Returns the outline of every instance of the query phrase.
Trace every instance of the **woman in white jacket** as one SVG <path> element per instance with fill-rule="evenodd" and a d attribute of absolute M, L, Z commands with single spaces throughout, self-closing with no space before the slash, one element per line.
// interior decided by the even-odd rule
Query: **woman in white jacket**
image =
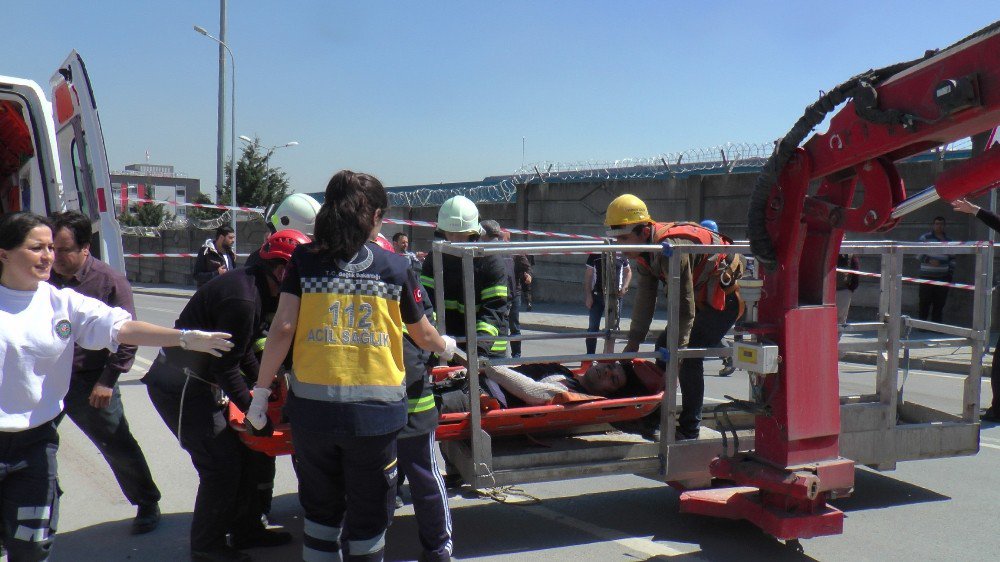
<path fill-rule="evenodd" d="M 58 289 L 47 283 L 53 260 L 53 237 L 50 223 L 43 217 L 24 212 L 0 216 L 0 498 L 0 538 L 12 562 L 42 560 L 49 557 L 55 526 L 59 494 L 56 465 L 58 437 L 54 420 L 61 411 L 70 380 L 74 343 L 88 349 L 116 349 L 119 344 L 155 346 L 179 346 L 216 355 L 229 348 L 228 334 L 174 330 L 132 320 L 129 313 L 68 289 Z"/>

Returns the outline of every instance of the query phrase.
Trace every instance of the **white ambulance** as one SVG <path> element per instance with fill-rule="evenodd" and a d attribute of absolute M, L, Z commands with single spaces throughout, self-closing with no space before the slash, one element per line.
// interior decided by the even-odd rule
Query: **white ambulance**
<path fill-rule="evenodd" d="M 96 103 L 84 63 L 74 50 L 50 79 L 51 102 L 36 82 L 0 75 L 0 214 L 19 211 L 29 211 L 43 215 L 66 210 L 76 210 L 91 218 L 95 237 L 91 246 L 92 254 L 121 272 L 125 271 L 120 227 L 115 216 L 108 161 Z"/>

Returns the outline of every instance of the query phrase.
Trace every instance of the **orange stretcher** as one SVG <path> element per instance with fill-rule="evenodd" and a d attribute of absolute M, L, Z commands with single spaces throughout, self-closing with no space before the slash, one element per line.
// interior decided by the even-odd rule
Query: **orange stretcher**
<path fill-rule="evenodd" d="M 504 436 L 563 430 L 569 428 L 608 423 L 633 421 L 650 414 L 660 405 L 663 396 L 662 392 L 644 396 L 610 399 L 596 399 L 587 401 L 503 409 L 493 399 L 483 398 L 482 406 L 481 427 L 492 436 Z M 231 402 L 228 407 L 229 426 L 238 432 L 241 439 L 248 448 L 274 457 L 294 453 L 289 423 L 282 421 L 282 410 L 287 397 L 287 390 L 282 378 L 282 383 L 272 393 L 268 409 L 268 415 L 274 428 L 273 436 L 266 437 L 253 436 L 245 430 L 243 413 Z M 470 412 L 441 414 L 435 438 L 440 441 L 470 439 Z M 438 382 L 462 367 L 437 367 L 432 370 L 433 379 Z"/>

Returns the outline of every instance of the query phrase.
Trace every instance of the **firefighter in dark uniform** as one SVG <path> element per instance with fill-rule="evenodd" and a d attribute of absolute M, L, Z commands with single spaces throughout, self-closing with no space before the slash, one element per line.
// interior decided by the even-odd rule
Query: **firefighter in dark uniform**
<path fill-rule="evenodd" d="M 265 428 L 269 388 L 290 347 L 294 356 L 285 411 L 291 424 L 300 499 L 304 512 L 303 558 L 307 560 L 340 560 L 342 547 L 348 560 L 383 560 L 385 532 L 393 512 L 397 478 L 396 435 L 407 422 L 407 401 L 404 380 L 403 325 L 416 344 L 447 359 L 455 354 L 455 339 L 440 336 L 423 314 L 419 284 L 406 259 L 369 242 L 378 232 L 389 200 L 381 183 L 370 175 L 341 170 L 330 179 L 316 225 L 316 242 L 296 248 L 283 283 L 278 308 L 270 329 L 247 422 L 257 430 Z"/>
<path fill-rule="evenodd" d="M 461 258 L 446 253 L 443 257 L 446 334 L 458 337 L 465 337 L 465 313 L 467 306 L 475 306 L 477 334 L 486 337 L 502 337 L 508 335 L 508 324 L 509 292 L 506 270 L 502 259 L 496 255 L 474 258 L 475 303 L 465 303 Z M 455 196 L 444 202 L 438 213 L 438 229 L 449 242 L 474 242 L 480 238 L 482 231 L 479 221 L 479 213 L 475 203 L 463 196 Z M 505 357 L 509 349 L 506 340 L 480 343 L 480 353 L 487 357 Z M 432 259 L 426 259 L 423 265 L 421 281 L 432 299 L 436 293 Z"/>
<path fill-rule="evenodd" d="M 225 330 L 232 334 L 233 349 L 218 358 L 208 358 L 183 350 L 163 349 L 143 379 L 154 407 L 188 453 L 199 475 L 199 484 L 191 526 L 191 553 L 195 560 L 250 560 L 238 549 L 286 544 L 291 538 L 290 534 L 265 529 L 261 520 L 262 510 L 258 500 L 256 455 L 243 445 L 228 425 L 221 393 L 245 412 L 251 404 L 250 390 L 241 373 L 257 373 L 259 364 L 254 353 L 254 341 L 263 328 L 265 319 L 276 309 L 279 283 L 294 247 L 310 240 L 298 231 L 285 230 L 271 235 L 260 250 L 261 262 L 255 266 L 238 270 L 211 280 L 198 290 L 180 314 L 175 327 Z M 231 546 L 227 544 L 227 533 L 232 533 Z"/>
<path fill-rule="evenodd" d="M 468 306 L 474 306 L 476 313 L 476 331 L 480 337 L 502 337 L 509 335 L 508 322 L 510 291 L 508 284 L 507 270 L 501 257 L 495 255 L 473 258 L 475 303 L 465 303 L 463 280 L 462 260 L 457 256 L 443 254 L 445 322 L 446 333 L 456 337 L 466 337 L 465 313 Z M 445 200 L 438 212 L 438 234 L 450 242 L 476 242 L 483 234 L 478 209 L 473 201 L 461 195 Z M 480 355 L 486 357 L 504 357 L 508 355 L 507 341 L 481 341 L 478 346 Z M 431 299 L 435 298 L 435 282 L 432 259 L 425 259 L 420 279 Z M 455 466 L 446 459 L 447 475 L 444 480 L 449 488 L 461 487 L 463 481 Z M 495 395 L 502 391 L 498 388 L 492 388 L 490 379 L 483 379 L 483 384 Z"/>
<path fill-rule="evenodd" d="M 430 368 L 435 363 L 430 352 L 420 349 L 404 330 L 404 359 L 406 375 L 406 389 L 408 405 L 408 421 L 399 434 L 397 442 L 397 452 L 401 476 L 409 480 L 411 496 L 423 553 L 421 560 L 431 562 L 450 560 L 453 546 L 451 518 L 446 487 L 436 459 L 435 448 L 435 431 L 438 425 L 439 417 L 430 376 Z M 433 319 L 433 310 L 425 291 L 423 295 L 424 312 L 428 319 Z"/>

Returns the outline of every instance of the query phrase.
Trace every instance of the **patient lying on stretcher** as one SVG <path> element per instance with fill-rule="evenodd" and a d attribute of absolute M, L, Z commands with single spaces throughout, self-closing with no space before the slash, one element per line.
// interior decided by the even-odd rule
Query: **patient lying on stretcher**
<path fill-rule="evenodd" d="M 582 373 L 576 373 L 562 365 L 555 363 L 530 364 L 514 367 L 486 365 L 480 383 L 484 395 L 495 399 L 504 408 L 513 408 L 609 398 L 654 394 L 663 390 L 663 372 L 650 362 L 642 361 L 597 362 Z M 471 406 L 467 385 L 460 389 L 441 394 L 441 413 L 467 412 Z"/>

